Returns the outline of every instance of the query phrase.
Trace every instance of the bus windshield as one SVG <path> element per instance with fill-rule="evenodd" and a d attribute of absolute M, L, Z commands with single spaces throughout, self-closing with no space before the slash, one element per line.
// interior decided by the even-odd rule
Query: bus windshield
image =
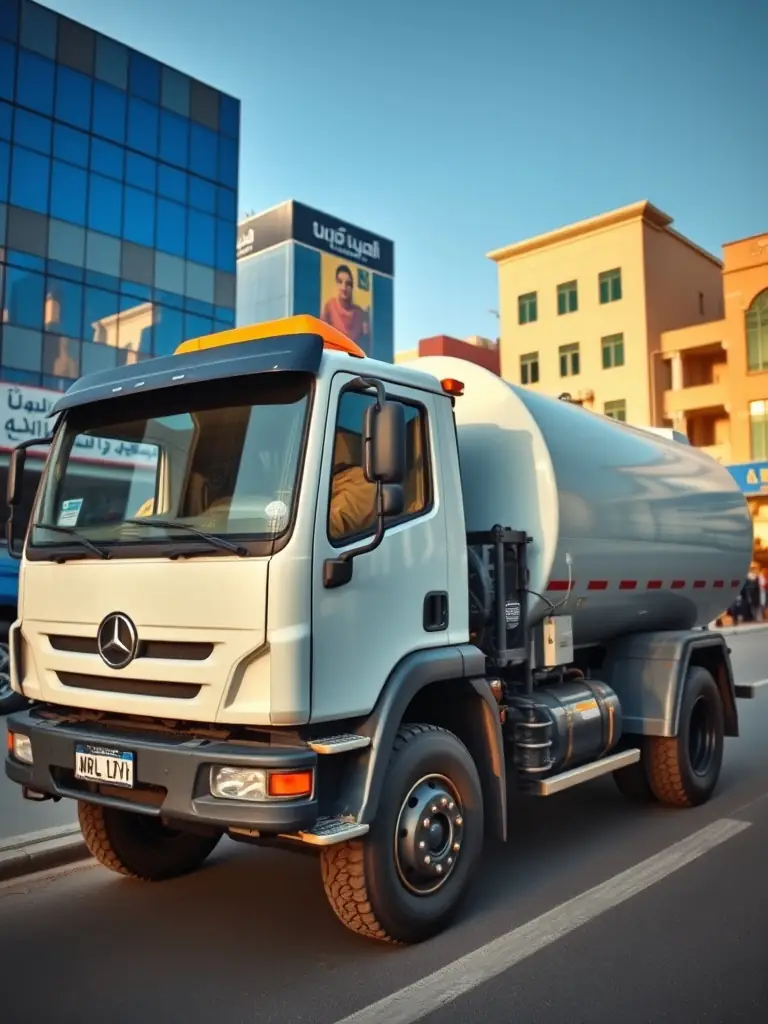
<path fill-rule="evenodd" d="M 121 548 L 154 545 L 163 549 L 183 543 L 188 547 L 203 542 L 207 553 L 250 552 L 241 545 L 253 540 L 273 540 L 288 530 L 294 511 L 311 385 L 309 377 L 297 374 L 269 374 L 263 376 L 190 384 L 70 409 L 55 441 L 34 513 L 29 548 L 30 557 L 46 557 L 43 549 L 76 548 L 78 556 L 119 555 Z"/>

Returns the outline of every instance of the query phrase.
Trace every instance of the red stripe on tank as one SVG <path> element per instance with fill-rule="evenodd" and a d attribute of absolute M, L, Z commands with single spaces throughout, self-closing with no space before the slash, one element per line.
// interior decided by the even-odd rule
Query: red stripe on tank
<path fill-rule="evenodd" d="M 724 586 L 724 580 L 715 580 L 713 586 L 718 589 L 722 589 Z"/>
<path fill-rule="evenodd" d="M 661 589 L 663 585 L 663 581 L 659 580 L 650 580 L 647 584 L 647 589 L 651 589 L 653 590 L 657 589 Z"/>
<path fill-rule="evenodd" d="M 551 580 L 547 586 L 547 590 L 552 591 L 567 591 L 569 588 L 569 584 L 567 580 Z M 571 587 L 576 585 L 571 581 Z"/>
<path fill-rule="evenodd" d="M 606 590 L 608 586 L 608 582 L 605 580 L 593 580 L 588 582 L 587 589 L 590 590 Z"/>
<path fill-rule="evenodd" d="M 637 588 L 637 581 L 633 580 L 622 580 L 619 584 L 619 590 L 629 590 Z"/>
<path fill-rule="evenodd" d="M 671 589 L 681 589 L 685 587 L 685 581 L 681 580 L 673 580 L 671 584 Z"/>
<path fill-rule="evenodd" d="M 741 585 L 741 581 L 737 580 L 733 579 L 735 580 L 731 580 L 731 588 L 739 588 Z"/>
<path fill-rule="evenodd" d="M 693 585 L 694 589 L 700 589 L 705 588 L 706 584 L 704 580 L 694 580 Z"/>

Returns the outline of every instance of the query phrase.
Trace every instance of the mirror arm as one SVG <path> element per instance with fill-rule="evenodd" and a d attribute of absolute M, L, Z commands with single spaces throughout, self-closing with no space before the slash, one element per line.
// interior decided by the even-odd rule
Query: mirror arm
<path fill-rule="evenodd" d="M 384 538 L 385 528 L 383 506 L 383 484 L 379 481 L 376 486 L 376 497 L 377 519 L 376 530 L 373 537 L 369 543 L 360 547 L 353 548 L 341 553 L 338 557 L 338 560 L 344 562 L 352 560 L 360 555 L 366 554 L 371 552 L 380 546 Z"/>
<path fill-rule="evenodd" d="M 382 381 L 374 378 L 360 377 L 352 382 L 352 387 L 356 385 L 367 390 L 374 389 L 377 394 L 377 410 L 380 410 L 386 402 L 387 396 L 386 390 Z"/>

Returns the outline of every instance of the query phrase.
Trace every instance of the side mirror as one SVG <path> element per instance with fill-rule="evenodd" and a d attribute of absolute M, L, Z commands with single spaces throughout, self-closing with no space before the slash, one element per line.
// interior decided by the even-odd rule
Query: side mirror
<path fill-rule="evenodd" d="M 26 448 L 18 447 L 11 452 L 8 469 L 6 503 L 12 509 L 21 505 L 23 491 L 24 469 L 26 458 Z"/>
<path fill-rule="evenodd" d="M 364 474 L 369 483 L 394 484 L 402 484 L 406 472 L 405 411 L 401 402 L 385 401 L 366 409 L 364 424 Z"/>
<path fill-rule="evenodd" d="M 391 484 L 383 486 L 382 491 L 383 517 L 388 518 L 396 518 L 403 514 L 404 508 L 404 494 L 402 486 L 398 484 Z"/>

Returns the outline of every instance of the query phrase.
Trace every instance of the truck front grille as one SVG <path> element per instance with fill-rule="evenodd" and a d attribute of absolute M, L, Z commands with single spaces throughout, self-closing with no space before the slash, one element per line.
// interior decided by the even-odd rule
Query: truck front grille
<path fill-rule="evenodd" d="M 147 640 L 140 642 L 136 658 L 146 658 L 162 660 L 206 661 L 213 652 L 214 644 L 206 642 L 184 642 Z M 95 637 L 89 637 L 66 635 L 49 635 L 48 639 L 54 649 L 58 651 L 99 656 L 98 645 Z"/>
<path fill-rule="evenodd" d="M 189 700 L 195 698 L 201 690 L 201 686 L 196 684 L 140 680 L 122 677 L 118 679 L 114 678 L 80 673 L 59 671 L 55 674 L 62 685 L 73 688 L 115 693 Z"/>

